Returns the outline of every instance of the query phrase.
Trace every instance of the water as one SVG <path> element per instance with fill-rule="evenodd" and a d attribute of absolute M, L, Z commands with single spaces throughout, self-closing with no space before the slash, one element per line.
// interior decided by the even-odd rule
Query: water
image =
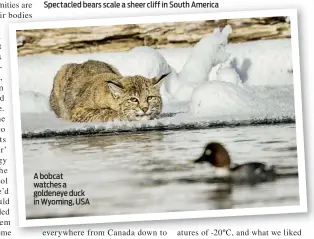
<path fill-rule="evenodd" d="M 282 178 L 274 182 L 265 183 L 253 186 L 247 185 L 233 185 L 226 190 L 226 185 L 219 183 L 209 183 L 203 179 L 210 178 L 213 171 L 210 165 L 196 165 L 190 162 L 200 155 L 205 144 L 212 140 L 223 142 L 227 147 L 234 163 L 242 163 L 250 161 L 255 161 L 278 165 L 285 172 L 297 172 L 296 130 L 294 124 L 225 128 L 221 128 L 202 130 L 164 131 L 123 134 L 118 135 L 67 137 L 40 139 L 23 139 L 26 209 L 27 218 L 79 216 L 86 215 L 108 215 L 199 210 L 264 207 L 271 206 L 298 205 L 299 201 L 298 176 Z M 85 190 L 85 196 L 89 199 L 90 205 L 69 206 L 65 205 L 47 206 L 34 204 L 33 194 L 34 190 L 33 182 L 40 181 L 33 179 L 35 173 L 63 173 L 65 179 L 52 181 L 66 183 L 67 189 L 60 190 Z"/>

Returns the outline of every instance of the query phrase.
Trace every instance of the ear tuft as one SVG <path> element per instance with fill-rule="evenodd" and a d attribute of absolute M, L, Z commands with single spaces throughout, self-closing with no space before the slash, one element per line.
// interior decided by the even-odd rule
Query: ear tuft
<path fill-rule="evenodd" d="M 163 81 L 171 72 L 168 72 L 168 73 L 158 76 L 154 77 L 153 80 L 153 85 L 159 87 L 160 87 Z"/>
<path fill-rule="evenodd" d="M 124 94 L 124 90 L 122 85 L 119 82 L 115 81 L 109 81 L 107 82 L 109 90 L 113 97 L 116 98 L 120 97 Z"/>

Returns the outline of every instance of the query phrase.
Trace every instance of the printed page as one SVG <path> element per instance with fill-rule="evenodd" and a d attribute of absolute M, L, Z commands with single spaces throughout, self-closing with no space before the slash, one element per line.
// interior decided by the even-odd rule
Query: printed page
<path fill-rule="evenodd" d="M 0 0 L 0 237 L 37 238 L 101 237 L 134 238 L 306 238 L 312 235 L 313 214 L 310 209 L 312 205 L 311 169 L 313 169 L 311 140 L 313 136 L 311 57 L 313 36 L 311 22 L 313 3 L 306 1 L 240 1 L 124 0 L 51 0 L 43 1 L 21 0 Z"/>

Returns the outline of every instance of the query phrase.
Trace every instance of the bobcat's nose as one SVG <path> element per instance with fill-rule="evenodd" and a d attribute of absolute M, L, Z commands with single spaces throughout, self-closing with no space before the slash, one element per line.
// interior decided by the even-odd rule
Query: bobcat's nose
<path fill-rule="evenodd" d="M 142 110 L 145 114 L 148 110 L 148 107 L 143 107 Z"/>

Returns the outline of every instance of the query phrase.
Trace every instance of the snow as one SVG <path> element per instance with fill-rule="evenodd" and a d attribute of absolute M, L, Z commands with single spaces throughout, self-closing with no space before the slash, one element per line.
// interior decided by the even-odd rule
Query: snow
<path fill-rule="evenodd" d="M 163 56 L 153 48 L 145 46 L 136 47 L 129 51 L 128 57 L 126 59 L 127 61 L 125 65 L 129 67 L 123 69 L 123 75 L 141 75 L 150 78 L 168 73 L 171 71 L 171 68 Z"/>
<path fill-rule="evenodd" d="M 21 108 L 21 112 L 26 113 L 34 113 L 49 112 L 50 110 L 49 102 L 49 98 L 46 96 L 40 93 L 31 91 L 25 91 L 21 93 L 20 94 Z"/>
<path fill-rule="evenodd" d="M 25 37 L 23 36 L 18 36 L 17 39 L 17 46 L 22 46 L 23 45 L 25 41 Z"/>
<path fill-rule="evenodd" d="M 185 64 L 179 74 L 180 81 L 190 85 L 195 85 L 201 82 L 207 81 L 210 72 L 212 68 L 218 64 L 226 62 L 230 58 L 230 53 L 225 51 L 225 47 L 228 41 L 228 34 L 224 34 L 224 32 L 214 31 L 214 34 L 209 34 L 199 41 L 193 48 Z"/>
<path fill-rule="evenodd" d="M 242 82 L 239 75 L 235 69 L 231 67 L 221 67 L 223 68 L 219 68 L 218 72 L 217 70 L 217 75 L 216 80 L 221 81 L 230 82 L 236 85 L 238 85 L 242 84 Z"/>
<path fill-rule="evenodd" d="M 198 85 L 208 80 L 209 74 L 213 67 L 219 64 L 226 62 L 230 58 L 230 53 L 225 51 L 225 47 L 228 41 L 228 36 L 232 31 L 230 24 L 221 31 L 217 28 L 212 34 L 209 34 L 202 38 L 192 49 L 181 71 L 177 75 L 175 72 L 168 78 L 165 89 L 174 99 L 181 101 L 185 101 L 189 102 L 191 100 L 193 89 Z"/>
<path fill-rule="evenodd" d="M 189 105 L 191 111 L 194 115 L 201 116 L 213 116 L 242 114 L 247 115 L 258 114 L 258 112 L 262 112 L 265 114 L 270 114 L 273 112 L 282 112 L 283 115 L 289 112 L 291 113 L 294 111 L 293 92 L 293 86 L 282 86 L 279 91 L 279 88 L 255 87 L 240 86 L 231 82 L 217 81 L 209 81 L 196 87 L 193 93 L 192 99 Z"/>
<path fill-rule="evenodd" d="M 212 125 L 217 125 L 217 121 L 226 124 L 234 122 L 253 122 L 266 120 L 294 120 L 293 76 L 292 72 L 291 43 L 290 39 L 270 40 L 263 40 L 233 44 L 228 44 L 228 36 L 232 30 L 229 25 L 221 31 L 217 28 L 213 33 L 206 36 L 193 47 L 155 50 L 149 47 L 138 47 L 126 52 L 96 53 L 92 54 L 27 56 L 18 58 L 21 108 L 22 131 L 24 135 L 41 134 L 45 132 L 74 132 L 87 131 L 92 132 L 136 129 L 173 128 L 192 126 L 197 128 Z M 109 122 L 100 124 L 88 123 L 73 123 L 58 119 L 49 107 L 49 96 L 52 88 L 54 75 L 63 64 L 72 63 L 81 63 L 89 59 L 100 60 L 112 64 L 118 68 L 122 75 L 141 75 L 150 78 L 170 72 L 161 88 L 161 94 L 164 102 L 163 117 L 155 120 L 139 122 Z"/>

